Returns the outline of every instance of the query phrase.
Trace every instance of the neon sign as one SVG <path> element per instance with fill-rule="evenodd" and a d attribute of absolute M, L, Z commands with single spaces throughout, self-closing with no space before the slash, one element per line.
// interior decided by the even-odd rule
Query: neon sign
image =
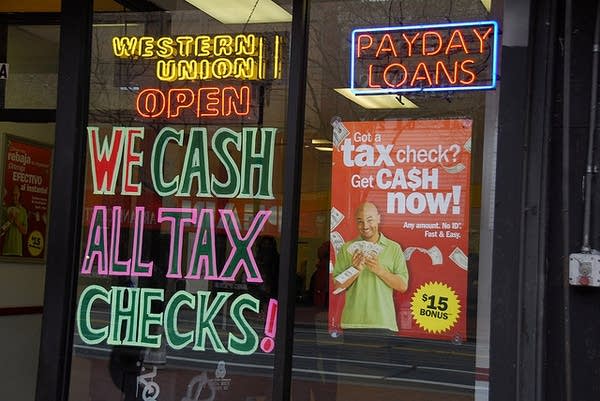
<path fill-rule="evenodd" d="M 195 90 L 188 88 L 173 88 L 166 91 L 155 88 L 147 88 L 139 92 L 136 99 L 136 110 L 139 115 L 145 118 L 157 118 L 161 117 L 171 119 L 180 117 L 186 110 L 190 110 L 197 118 L 218 117 L 244 117 L 250 113 L 251 97 L 251 86 L 243 85 L 238 87 L 233 86 L 223 87 L 201 87 Z"/>
<path fill-rule="evenodd" d="M 498 29 L 496 21 L 477 22 L 430 25 L 357 29 L 352 32 L 350 89 L 357 94 L 374 94 L 431 91 L 477 90 L 491 89 L 496 87 L 496 76 Z"/>
<path fill-rule="evenodd" d="M 228 79 L 251 80 L 282 79 L 281 60 L 284 40 L 282 36 L 277 34 L 271 35 L 244 34 L 230 35 L 222 34 L 211 36 L 207 35 L 191 36 L 163 37 L 156 38 L 147 36 L 117 37 L 112 38 L 113 53 L 116 57 L 130 59 L 157 59 L 156 66 L 156 77 L 161 81 L 167 82 L 197 80 L 219 80 Z"/>
<path fill-rule="evenodd" d="M 136 94 L 134 106 L 138 116 L 145 119 L 163 119 L 171 121 L 178 119 L 186 121 L 192 118 L 210 120 L 228 119 L 233 118 L 251 121 L 256 118 L 257 111 L 255 106 L 259 100 L 258 82 L 283 79 L 283 63 L 285 56 L 286 34 L 270 33 L 265 34 L 249 33 L 247 34 L 190 35 L 153 37 L 149 36 L 114 36 L 111 42 L 113 55 L 118 58 L 129 60 L 133 63 L 150 61 L 153 65 L 153 74 L 159 82 L 173 83 L 174 87 L 164 88 L 157 84 L 144 88 Z M 194 87 L 184 86 L 191 81 L 195 83 Z"/>

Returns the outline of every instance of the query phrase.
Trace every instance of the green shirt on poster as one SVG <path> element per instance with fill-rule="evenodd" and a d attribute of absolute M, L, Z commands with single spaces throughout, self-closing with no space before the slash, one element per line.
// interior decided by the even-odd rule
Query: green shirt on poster
<path fill-rule="evenodd" d="M 22 249 L 23 235 L 15 223 L 16 222 L 27 231 L 27 211 L 23 206 L 19 205 L 17 206 L 10 206 L 8 209 L 8 214 L 14 216 L 14 222 L 8 226 L 3 243 L 2 252 L 2 256 L 22 256 L 23 252 Z"/>
<path fill-rule="evenodd" d="M 363 269 L 356 280 L 346 291 L 345 305 L 341 316 L 341 327 L 351 329 L 367 328 L 386 329 L 393 331 L 398 331 L 393 295 L 394 290 L 374 273 L 368 269 Z M 377 244 L 384 248 L 378 255 L 378 262 L 392 274 L 400 276 L 407 284 L 408 280 L 408 271 L 403 252 L 399 244 L 380 234 Z M 334 278 L 352 265 L 352 256 L 348 250 L 351 244 L 362 239 L 358 238 L 344 244 L 337 255 L 333 274 Z"/>

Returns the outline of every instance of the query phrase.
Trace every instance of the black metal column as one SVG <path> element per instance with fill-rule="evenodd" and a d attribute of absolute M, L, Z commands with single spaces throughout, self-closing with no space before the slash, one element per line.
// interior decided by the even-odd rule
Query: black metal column
<path fill-rule="evenodd" d="M 490 400 L 540 401 L 545 399 L 545 338 L 546 318 L 545 314 L 548 229 L 549 170 L 554 57 L 556 1 L 532 1 L 529 5 L 529 35 L 520 43 L 503 44 L 502 53 L 503 62 L 499 120 L 494 236 L 490 366 Z M 515 16 L 514 2 L 508 1 L 505 5 L 505 24 L 516 23 L 508 19 Z"/>
<path fill-rule="evenodd" d="M 56 118 L 56 129 L 50 216 L 43 318 L 36 396 L 36 401 L 62 401 L 68 398 L 76 289 L 79 254 L 83 193 L 84 183 L 85 143 L 88 106 L 91 39 L 93 0 L 62 0 L 58 90 Z"/>
<path fill-rule="evenodd" d="M 276 401 L 290 400 L 295 304 L 296 285 L 295 274 L 296 270 L 302 160 L 303 145 L 307 55 L 308 45 L 309 0 L 293 0 L 293 19 L 292 23 L 287 122 L 284 173 L 284 206 L 281 230 L 281 250 L 279 282 L 278 314 L 272 399 Z"/>

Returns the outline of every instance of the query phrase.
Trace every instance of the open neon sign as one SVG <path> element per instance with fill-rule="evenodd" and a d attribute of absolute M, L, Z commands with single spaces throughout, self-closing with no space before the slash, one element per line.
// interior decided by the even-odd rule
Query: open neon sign
<path fill-rule="evenodd" d="M 498 27 L 495 21 L 395 27 L 355 29 L 352 33 L 352 46 L 350 87 L 355 94 L 374 94 L 429 91 L 479 90 L 495 88 L 496 82 Z"/>
<path fill-rule="evenodd" d="M 134 63 L 141 62 L 155 63 L 155 77 L 159 81 L 173 84 L 165 89 L 159 85 L 144 88 L 136 94 L 135 109 L 140 118 L 190 121 L 191 117 L 214 121 L 220 119 L 238 119 L 246 121 L 257 119 L 257 109 L 253 106 L 258 106 L 260 92 L 256 90 L 262 81 L 272 82 L 283 79 L 283 70 L 286 40 L 285 34 L 272 33 L 268 34 L 243 33 L 245 34 L 189 35 L 152 37 L 148 36 L 117 36 L 112 38 L 112 48 L 114 56 Z"/>

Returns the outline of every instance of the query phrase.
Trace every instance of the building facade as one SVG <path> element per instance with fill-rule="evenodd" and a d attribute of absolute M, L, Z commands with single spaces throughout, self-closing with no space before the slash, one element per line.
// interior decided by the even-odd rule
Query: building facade
<path fill-rule="evenodd" d="M 220 2 L 196 0 L 61 1 L 0 4 L 0 108 L 2 207 L 0 215 L 0 322 L 4 365 L 0 380 L 7 399 L 16 400 L 501 400 L 594 400 L 598 398 L 598 289 L 600 285 L 596 119 L 599 31 L 597 3 L 580 1 L 523 1 L 273 0 Z"/>

